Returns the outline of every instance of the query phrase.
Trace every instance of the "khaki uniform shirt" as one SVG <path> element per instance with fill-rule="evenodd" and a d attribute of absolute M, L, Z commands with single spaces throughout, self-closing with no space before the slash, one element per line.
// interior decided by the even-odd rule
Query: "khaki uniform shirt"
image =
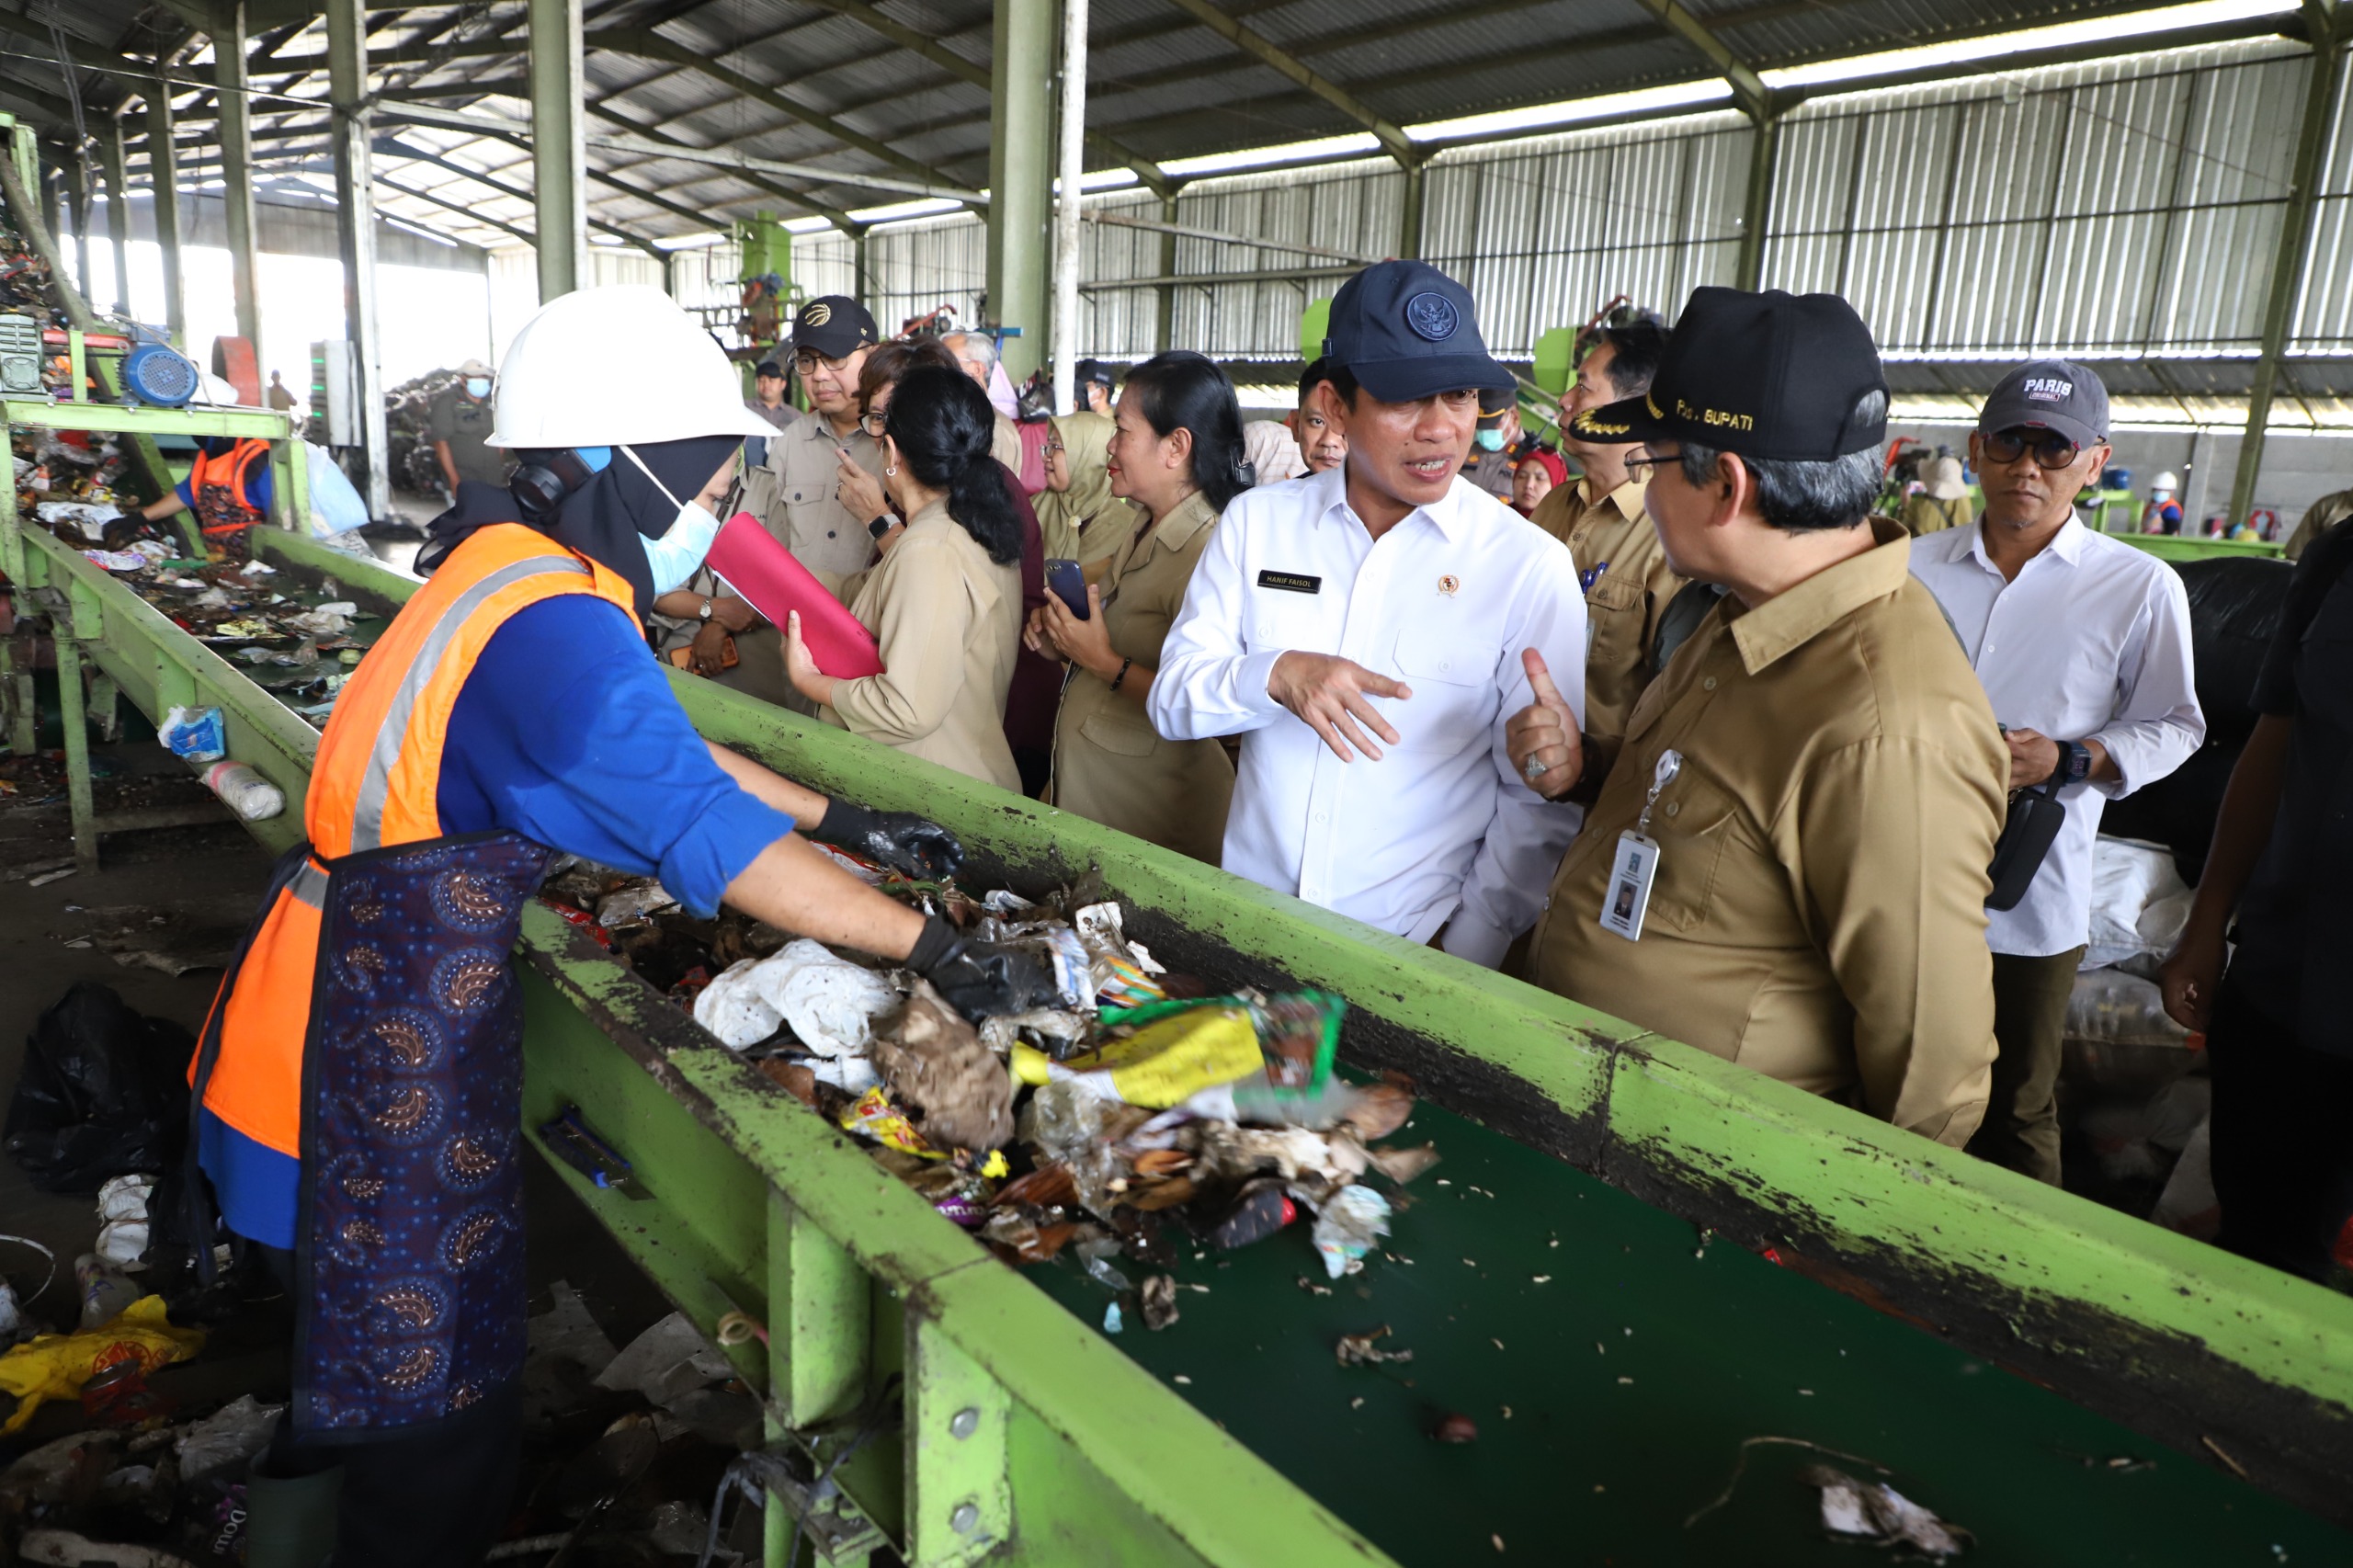
<path fill-rule="evenodd" d="M 1234 776 L 1231 761 L 1218 740 L 1168 741 L 1156 734 L 1137 696 L 1086 670 L 1073 669 L 1064 687 L 1055 730 L 1052 801 L 1061 808 L 1213 865 L 1219 863 Z M 1120 656 L 1156 670 L 1168 630 L 1182 604 L 1195 568 L 1219 518 L 1207 498 L 1197 494 L 1113 557 L 1103 581 L 1103 613 L 1111 647 Z"/>
<path fill-rule="evenodd" d="M 837 500 L 838 449 L 846 447 L 858 465 L 879 479 L 884 463 L 880 446 L 860 428 L 839 439 L 824 417 L 813 415 L 794 421 L 767 440 L 767 478 L 757 488 L 765 507 L 750 507 L 756 490 L 747 482 L 746 503 L 771 534 L 806 567 L 839 577 L 860 572 L 874 559 L 874 542 L 862 519 L 853 517 Z"/>
<path fill-rule="evenodd" d="M 1984 938 L 1988 866 L 2004 814 L 2008 758 L 1983 689 L 1932 595 L 1908 573 L 1909 540 L 1895 522 L 1873 519 L 1878 546 L 1746 612 L 1728 596 L 1637 703 L 1622 755 L 1561 866 L 1533 941 L 1533 977 L 1549 990 L 1959 1148 L 1984 1117 L 1994 1051 L 1991 959 Z M 1664 751 L 1682 759 L 1649 816 L 1659 856 L 1642 937 L 1631 943 L 1598 925 L 1620 834 L 1636 827 Z"/>
<path fill-rule="evenodd" d="M 1513 482 L 1512 460 L 1506 450 L 1488 451 L 1475 447 L 1461 471 L 1461 476 L 1479 488 L 1506 504 L 1510 502 Z"/>
<path fill-rule="evenodd" d="M 1022 472 L 1023 448 L 1017 423 L 999 413 L 995 417 L 991 449 L 992 456 L 1018 478 Z"/>
<path fill-rule="evenodd" d="M 1636 702 L 1653 676 L 1650 656 L 1663 612 L 1685 581 L 1671 571 L 1644 505 L 1648 480 L 1630 480 L 1598 499 L 1589 494 L 1589 481 L 1582 478 L 1553 488 L 1538 503 L 1529 520 L 1570 548 L 1585 591 L 1589 631 L 1585 733 L 1604 743 L 1594 748 L 1587 767 L 1607 771 Z"/>
<path fill-rule="evenodd" d="M 1974 509 L 1967 495 L 1948 500 L 1931 497 L 1923 493 L 1905 497 L 1901 513 L 1901 521 L 1908 532 L 1915 537 L 1972 524 L 1974 520 Z"/>
<path fill-rule="evenodd" d="M 1020 780 L 1002 724 L 1023 611 L 1018 562 L 997 565 L 940 503 L 919 511 L 879 565 L 843 585 L 843 597 L 856 619 L 876 636 L 884 672 L 834 685 L 834 703 L 818 716 L 881 744 L 1020 793 Z"/>

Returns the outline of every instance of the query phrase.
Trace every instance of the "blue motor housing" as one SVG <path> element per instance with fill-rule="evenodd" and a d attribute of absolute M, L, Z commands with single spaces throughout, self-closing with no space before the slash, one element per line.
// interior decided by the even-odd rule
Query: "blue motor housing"
<path fill-rule="evenodd" d="M 123 392 L 127 401 L 155 406 L 176 408 L 186 405 L 200 387 L 199 371 L 193 362 L 168 346 L 153 342 L 136 344 L 127 353 L 122 363 Z"/>

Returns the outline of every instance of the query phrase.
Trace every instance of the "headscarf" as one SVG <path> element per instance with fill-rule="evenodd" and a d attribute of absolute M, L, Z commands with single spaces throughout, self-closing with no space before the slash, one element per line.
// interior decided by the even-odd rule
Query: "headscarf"
<path fill-rule="evenodd" d="M 1566 483 L 1567 473 L 1565 460 L 1558 454 L 1540 448 L 1534 448 L 1520 458 L 1515 467 L 1532 462 L 1544 469 L 1550 477 L 1552 488 L 1557 488 Z M 1514 508 L 1528 516 L 1533 508 L 1520 508 L 1515 503 Z"/>
<path fill-rule="evenodd" d="M 1033 498 L 1048 559 L 1081 559 L 1084 544 L 1094 543 L 1097 558 L 1108 554 L 1117 544 L 1105 545 L 1099 539 L 1082 539 L 1081 529 L 1092 517 L 1110 512 L 1119 506 L 1111 494 L 1107 449 L 1116 426 L 1111 419 L 1091 412 L 1052 416 L 1050 422 L 1063 446 L 1071 488 L 1061 492 L 1046 489 Z"/>
<path fill-rule="evenodd" d="M 1260 420 L 1245 423 L 1242 427 L 1245 455 L 1255 472 L 1256 484 L 1268 484 L 1292 479 L 1309 472 L 1301 448 L 1287 427 L 1279 422 Z"/>
<path fill-rule="evenodd" d="M 630 582 L 640 620 L 650 612 L 654 594 L 642 538 L 661 538 L 676 518 L 680 504 L 697 496 L 741 439 L 731 434 L 631 446 L 654 478 L 617 449 L 610 463 L 563 501 L 551 526 L 535 525 L 557 543 L 618 573 Z M 483 527 L 527 521 L 510 489 L 479 481 L 460 481 L 454 505 L 430 524 L 427 541 L 416 557 L 416 571 L 429 575 L 459 545 Z"/>

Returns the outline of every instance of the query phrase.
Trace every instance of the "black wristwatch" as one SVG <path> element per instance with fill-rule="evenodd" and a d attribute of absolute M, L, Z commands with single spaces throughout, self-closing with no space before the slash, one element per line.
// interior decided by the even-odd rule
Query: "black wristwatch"
<path fill-rule="evenodd" d="M 2057 772 L 2059 781 L 2063 784 L 2082 783 L 2088 776 L 2093 765 L 2092 754 L 2087 747 L 2076 742 L 2063 741 L 2057 743 L 2061 753 L 2060 764 Z"/>
<path fill-rule="evenodd" d="M 870 535 L 878 541 L 888 533 L 896 521 L 895 516 L 886 513 L 870 521 L 867 527 Z"/>

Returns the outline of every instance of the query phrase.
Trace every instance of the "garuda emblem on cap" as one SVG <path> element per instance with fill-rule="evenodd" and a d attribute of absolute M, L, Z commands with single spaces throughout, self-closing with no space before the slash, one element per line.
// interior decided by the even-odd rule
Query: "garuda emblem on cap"
<path fill-rule="evenodd" d="M 830 305 L 821 301 L 810 305 L 804 312 L 801 318 L 802 324 L 813 327 L 822 327 L 830 321 L 832 313 Z"/>
<path fill-rule="evenodd" d="M 1404 314 L 1407 325 L 1418 335 L 1431 342 L 1444 341 L 1454 335 L 1459 325 L 1459 313 L 1450 301 L 1440 293 L 1426 291 L 1413 296 L 1405 302 Z"/>

